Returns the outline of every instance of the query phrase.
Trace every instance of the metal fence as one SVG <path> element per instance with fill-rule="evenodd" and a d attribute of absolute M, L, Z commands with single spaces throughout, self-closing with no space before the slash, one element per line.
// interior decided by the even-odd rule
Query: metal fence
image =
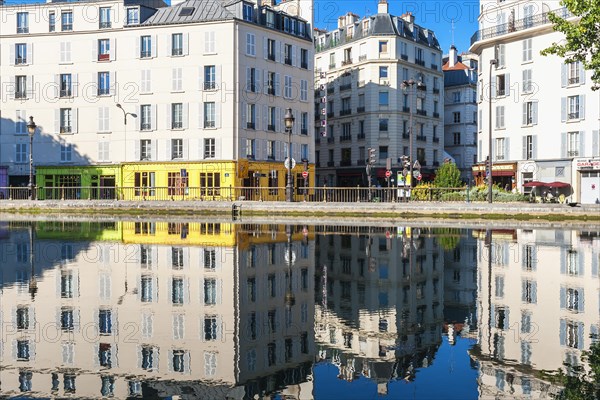
<path fill-rule="evenodd" d="M 126 187 L 36 187 L 31 194 L 29 187 L 0 187 L 0 199 L 21 200 L 27 200 L 32 196 L 34 200 L 121 200 L 144 201 L 286 201 L 286 188 L 276 187 Z M 408 191 L 400 188 L 327 187 L 305 187 L 295 188 L 293 198 L 297 202 L 392 202 L 415 201 L 463 201 L 468 198 L 467 193 L 467 188 L 447 188 L 417 187 L 413 188 L 409 200 Z"/>

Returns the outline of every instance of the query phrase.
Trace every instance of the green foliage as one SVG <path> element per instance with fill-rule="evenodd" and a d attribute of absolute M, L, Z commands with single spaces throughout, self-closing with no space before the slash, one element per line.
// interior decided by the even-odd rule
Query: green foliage
<path fill-rule="evenodd" d="M 437 228 L 433 230 L 434 234 L 438 235 L 437 240 L 441 247 L 446 251 L 451 251 L 455 249 L 459 245 L 461 232 L 458 228 Z"/>
<path fill-rule="evenodd" d="M 494 185 L 492 189 L 493 199 L 494 202 L 523 202 L 528 201 L 528 197 L 519 193 L 508 192 Z M 469 196 L 470 201 L 488 201 L 488 189 L 487 185 L 481 185 L 479 186 L 472 187 Z"/>
<path fill-rule="evenodd" d="M 455 188 L 464 186 L 460 178 L 460 171 L 454 163 L 448 162 L 444 162 L 436 171 L 436 176 L 434 182 L 434 186 L 438 187 L 451 188 Z"/>
<path fill-rule="evenodd" d="M 559 371 L 558 378 L 564 386 L 564 389 L 556 398 L 560 400 L 600 400 L 600 341 L 592 344 L 589 350 L 582 353 L 581 360 L 581 364 L 587 363 L 589 366 L 589 372 L 580 365 L 575 366 L 571 365 L 565 365 L 570 372 L 567 376 L 562 369 Z"/>
<path fill-rule="evenodd" d="M 565 6 L 577 18 L 572 21 L 568 21 L 555 14 L 549 14 L 549 19 L 554 25 L 554 30 L 562 32 L 565 36 L 565 40 L 559 43 L 554 43 L 540 53 L 543 55 L 557 55 L 565 59 L 566 63 L 577 61 L 583 62 L 584 68 L 593 72 L 592 79 L 594 83 L 593 90 L 600 89 L 600 28 L 599 24 L 600 18 L 600 2 L 597 0 L 562 0 L 561 4 Z"/>

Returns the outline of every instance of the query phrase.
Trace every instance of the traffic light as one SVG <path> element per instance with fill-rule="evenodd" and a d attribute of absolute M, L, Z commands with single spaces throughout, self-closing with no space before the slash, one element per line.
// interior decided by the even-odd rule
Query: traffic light
<path fill-rule="evenodd" d="M 409 169 L 410 167 L 410 161 L 409 156 L 403 155 L 402 158 L 402 164 L 403 168 L 405 168 Z"/>
<path fill-rule="evenodd" d="M 376 163 L 376 149 L 372 148 L 368 148 L 368 164 L 373 165 Z"/>
<path fill-rule="evenodd" d="M 308 171 L 309 167 L 309 163 L 307 159 L 303 159 L 303 161 L 304 171 Z"/>

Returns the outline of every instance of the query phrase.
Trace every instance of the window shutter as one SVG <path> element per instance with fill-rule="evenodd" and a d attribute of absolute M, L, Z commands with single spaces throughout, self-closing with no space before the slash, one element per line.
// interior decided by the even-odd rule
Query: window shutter
<path fill-rule="evenodd" d="M 267 37 L 264 37 L 263 40 L 263 58 L 266 60 L 268 57 L 268 41 Z M 14 61 L 14 56 L 13 59 Z"/>
<path fill-rule="evenodd" d="M 495 127 L 496 129 L 500 128 L 500 118 L 501 120 L 500 114 L 500 110 L 501 106 L 496 106 L 496 112 Z"/>
<path fill-rule="evenodd" d="M 165 108 L 166 110 L 166 116 L 165 121 L 166 125 L 166 129 L 169 130 L 172 128 L 172 124 L 171 122 L 172 114 L 171 116 L 172 110 L 172 106 L 171 104 L 167 104 Z"/>
<path fill-rule="evenodd" d="M 281 108 L 277 107 L 276 106 L 275 119 L 275 124 L 276 132 L 280 132 L 282 131 L 281 122 Z"/>
<path fill-rule="evenodd" d="M 536 101 L 533 101 L 532 104 L 532 115 L 533 125 L 537 125 L 538 121 L 538 104 L 540 104 Z"/>
<path fill-rule="evenodd" d="M 222 156 L 221 149 L 221 140 L 223 140 L 219 137 L 218 137 L 216 138 L 215 139 L 215 158 L 219 159 L 223 159 L 224 157 Z"/>
<path fill-rule="evenodd" d="M 291 48 L 291 56 L 292 66 L 294 66 L 294 67 L 298 65 L 297 63 L 296 54 L 296 46 L 292 45 Z"/>
<path fill-rule="evenodd" d="M 32 65 L 33 63 L 33 43 L 27 43 L 26 46 L 26 60 L 28 65 Z"/>
<path fill-rule="evenodd" d="M 134 143 L 135 143 L 134 158 L 135 161 L 139 161 L 141 158 L 140 140 L 135 140 Z"/>
<path fill-rule="evenodd" d="M 260 105 L 255 105 L 255 129 L 256 131 L 260 130 L 261 116 L 261 109 Z"/>
<path fill-rule="evenodd" d="M 158 35 L 155 35 L 151 37 L 151 55 L 153 58 L 157 57 L 157 55 Z"/>
<path fill-rule="evenodd" d="M 578 62 L 579 73 L 580 83 L 582 85 L 584 85 L 586 81 L 586 71 L 584 67 L 582 62 Z"/>
<path fill-rule="evenodd" d="M 505 137 L 504 140 L 504 160 L 509 160 L 511 159 L 510 154 L 510 139 L 509 137 Z"/>
<path fill-rule="evenodd" d="M 561 87 L 563 87 L 563 88 L 567 86 L 567 72 L 568 66 L 564 63 L 562 63 L 561 66 Z"/>
<path fill-rule="evenodd" d="M 241 104 L 241 121 L 242 129 L 246 129 L 247 127 L 247 119 L 246 115 L 247 111 L 247 103 L 243 102 L 239 104 Z"/>
<path fill-rule="evenodd" d="M 65 62 L 71 62 L 71 42 L 65 42 Z M 97 53 L 97 49 L 96 47 L 96 51 Z"/>
<path fill-rule="evenodd" d="M 139 59 L 140 57 L 141 59 L 141 42 L 142 38 L 139 36 L 135 37 L 134 36 L 135 47 L 134 45 L 135 51 L 135 58 Z"/>
<path fill-rule="evenodd" d="M 199 69 L 198 90 L 203 91 L 204 89 L 204 66 L 200 66 Z"/>
<path fill-rule="evenodd" d="M 52 96 L 55 98 L 59 98 L 60 92 L 60 76 L 59 74 L 55 74 L 54 77 L 54 84 L 52 92 Z M 73 87 L 73 91 L 75 91 L 75 87 Z"/>
<path fill-rule="evenodd" d="M 533 159 L 537 159 L 537 135 L 533 135 L 532 138 L 532 157 Z M 537 256 L 537 253 L 536 254 Z"/>
<path fill-rule="evenodd" d="M 246 80 L 245 91 L 250 91 L 251 87 L 251 67 L 246 67 Z"/>
<path fill-rule="evenodd" d="M 527 106 L 528 102 L 524 102 L 523 104 L 522 111 L 522 124 L 523 126 L 527 125 Z"/>
<path fill-rule="evenodd" d="M 268 107 L 267 105 L 263 105 L 263 122 L 262 120 L 263 126 L 263 130 L 266 131 L 268 130 Z"/>
<path fill-rule="evenodd" d="M 561 135 L 561 158 L 566 158 L 567 156 L 567 132 L 562 132 Z"/>
<path fill-rule="evenodd" d="M 221 128 L 221 104 L 218 100 L 216 103 L 215 101 L 215 128 Z"/>
<path fill-rule="evenodd" d="M 491 157 L 492 161 L 496 161 L 496 140 L 492 139 L 492 155 Z"/>
<path fill-rule="evenodd" d="M 255 93 L 260 93 L 262 92 L 261 87 L 262 89 L 261 82 L 261 71 L 260 69 L 256 69 L 255 72 Z"/>
<path fill-rule="evenodd" d="M 505 82 L 504 88 L 504 90 L 505 96 L 511 97 L 510 86 L 510 74 L 508 73 L 505 74 L 505 79 L 504 84 Z"/>
<path fill-rule="evenodd" d="M 173 37 L 172 35 L 168 35 L 166 36 L 167 54 L 169 57 L 172 56 L 172 45 Z"/>
<path fill-rule="evenodd" d="M 26 86 L 26 94 L 28 99 L 34 99 L 35 89 L 34 79 L 33 75 L 29 75 L 25 78 L 27 79 Z"/>
<path fill-rule="evenodd" d="M 73 73 L 71 76 L 72 91 L 72 95 L 73 97 L 77 97 L 79 88 L 78 75 L 77 73 Z"/>
<path fill-rule="evenodd" d="M 523 160 L 527 160 L 527 136 L 523 136 L 522 139 L 522 158 Z"/>
<path fill-rule="evenodd" d="M 61 133 L 60 132 L 60 109 L 56 109 L 55 112 L 54 131 L 57 134 Z"/>
<path fill-rule="evenodd" d="M 71 119 L 72 131 L 71 131 L 73 134 L 78 133 L 78 109 L 76 108 L 72 108 L 72 114 Z"/>
<path fill-rule="evenodd" d="M 93 41 L 92 50 L 92 61 L 97 62 L 98 60 L 98 49 L 99 43 L 98 45 L 98 40 L 94 39 Z"/>
<path fill-rule="evenodd" d="M 221 86 L 222 82 L 222 76 L 221 65 L 216 65 L 215 68 L 215 76 L 216 88 L 219 89 L 223 86 Z"/>
<path fill-rule="evenodd" d="M 109 43 L 110 47 L 110 59 L 111 61 L 115 61 L 116 57 L 116 39 L 110 39 Z"/>
<path fill-rule="evenodd" d="M 10 48 L 10 53 L 9 57 L 10 57 L 9 61 L 9 65 L 13 66 L 14 64 L 15 66 L 16 52 L 16 44 L 14 44 L 9 46 Z"/>
<path fill-rule="evenodd" d="M 178 68 L 173 68 L 172 71 L 172 91 L 177 91 L 179 90 L 178 79 Z"/>
<path fill-rule="evenodd" d="M 580 95 L 579 98 L 579 118 L 582 120 L 586 119 L 585 118 L 585 95 Z"/>
<path fill-rule="evenodd" d="M 582 157 L 586 156 L 585 137 L 585 131 L 579 131 L 579 156 Z M 584 264 L 579 264 L 582 265 Z"/>
<path fill-rule="evenodd" d="M 491 93 L 492 91 L 491 99 L 496 98 L 497 94 L 497 90 L 496 83 L 497 81 L 496 76 L 492 76 L 491 83 L 490 82 Z"/>
<path fill-rule="evenodd" d="M 199 129 L 203 129 L 204 127 L 204 102 L 203 104 L 202 102 L 198 104 L 198 127 Z"/>
<path fill-rule="evenodd" d="M 561 122 L 566 122 L 567 110 L 567 99 L 566 97 L 562 97 L 561 100 Z"/>
<path fill-rule="evenodd" d="M 263 69 L 263 94 L 268 94 L 268 77 L 269 71 L 265 69 L 264 71 Z"/>
<path fill-rule="evenodd" d="M 156 105 L 152 105 L 150 106 L 151 110 L 150 127 L 151 132 L 157 130 L 157 120 L 158 122 L 157 115 L 157 107 Z"/>
<path fill-rule="evenodd" d="M 172 158 L 172 152 L 171 145 L 172 147 L 171 139 L 167 139 L 164 141 L 165 145 L 165 160 L 171 160 Z M 168 297 L 170 300 L 171 296 L 172 298 L 170 289 L 172 288 L 172 285 L 169 285 L 169 293 Z"/>
<path fill-rule="evenodd" d="M 189 160 L 189 139 L 185 138 L 187 139 L 183 139 L 183 157 L 185 160 Z M 187 248 L 183 250 L 185 251 L 189 251 L 189 249 Z M 186 267 L 188 265 L 187 261 L 186 263 Z"/>
<path fill-rule="evenodd" d="M 240 151 L 239 158 L 246 158 L 246 139 L 242 137 L 240 137 Z"/>
<path fill-rule="evenodd" d="M 183 103 L 182 117 L 182 123 L 183 129 L 187 129 L 189 125 L 188 121 L 189 111 L 189 104 L 187 103 Z"/>
<path fill-rule="evenodd" d="M 104 132 L 104 107 L 99 107 L 98 110 L 98 132 Z"/>
<path fill-rule="evenodd" d="M 152 160 L 157 162 L 158 158 L 158 139 L 152 139 Z M 153 260 L 157 260 L 158 256 L 154 254 L 156 250 L 157 249 L 152 249 L 153 253 Z M 157 300 L 157 295 L 153 293 L 153 298 Z M 151 186 L 154 186 L 154 182 L 150 182 Z"/>
<path fill-rule="evenodd" d="M 276 48 L 278 44 L 279 50 L 279 52 L 276 52 L 276 57 L 278 57 L 277 62 L 283 63 L 285 59 L 285 48 L 284 43 L 280 41 L 276 41 Z"/>
<path fill-rule="evenodd" d="M 280 74 L 276 72 L 275 77 L 275 95 L 277 96 L 281 96 L 280 78 Z"/>
<path fill-rule="evenodd" d="M 111 96 L 115 96 L 117 91 L 117 75 L 116 71 L 113 71 L 109 73 L 109 80 L 110 88 L 109 86 Z"/>
<path fill-rule="evenodd" d="M 595 157 L 600 156 L 600 135 L 598 130 L 593 130 L 592 133 L 592 156 Z"/>
<path fill-rule="evenodd" d="M 183 36 L 183 55 L 188 55 L 189 53 L 189 33 L 184 33 Z"/>

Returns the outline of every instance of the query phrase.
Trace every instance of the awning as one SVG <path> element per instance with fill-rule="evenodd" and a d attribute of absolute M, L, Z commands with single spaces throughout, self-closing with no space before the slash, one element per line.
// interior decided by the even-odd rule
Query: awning
<path fill-rule="evenodd" d="M 533 181 L 525 183 L 521 186 L 526 187 L 538 187 L 559 188 L 567 188 L 571 186 L 569 183 L 561 182 L 555 181 L 557 182 L 548 182 Z"/>
<path fill-rule="evenodd" d="M 515 175 L 514 171 L 508 171 L 504 170 L 496 171 L 498 170 L 493 170 L 492 173 L 493 176 L 513 176 Z"/>

